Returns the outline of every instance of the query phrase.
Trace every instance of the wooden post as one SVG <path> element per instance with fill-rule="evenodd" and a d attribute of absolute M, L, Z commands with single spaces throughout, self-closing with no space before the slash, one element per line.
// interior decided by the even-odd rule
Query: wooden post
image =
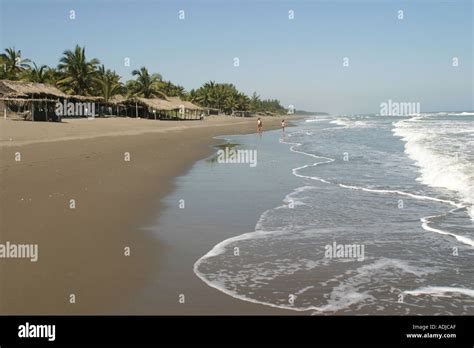
<path fill-rule="evenodd" d="M 34 104 L 32 101 L 31 105 L 32 117 L 32 121 L 34 121 Z"/>
<path fill-rule="evenodd" d="M 136 117 L 138 117 L 138 105 L 136 102 Z"/>

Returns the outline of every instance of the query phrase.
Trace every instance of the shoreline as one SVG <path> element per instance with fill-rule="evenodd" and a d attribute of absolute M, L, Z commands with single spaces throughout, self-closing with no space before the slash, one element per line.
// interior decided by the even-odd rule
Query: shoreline
<path fill-rule="evenodd" d="M 171 124 L 149 132 L 130 128 L 126 132 L 138 132 L 139 137 L 124 133 L 120 135 L 108 133 L 86 137 L 81 133 L 81 139 L 61 139 L 59 131 L 49 142 L 39 137 L 19 146 L 0 146 L 1 159 L 1 173 L 0 191 L 5 198 L 1 203 L 2 239 L 17 243 L 38 244 L 39 254 L 38 262 L 33 263 L 26 260 L 6 259 L 0 265 L 0 274 L 2 274 L 0 312 L 6 314 L 121 314 L 139 290 L 153 281 L 150 270 L 160 266 L 160 252 L 166 247 L 154 236 L 139 228 L 156 217 L 163 208 L 161 200 L 174 190 L 176 177 L 183 175 L 198 161 L 210 155 L 219 140 L 213 137 L 232 134 L 246 134 L 255 132 L 255 118 L 240 120 L 209 120 L 197 125 L 180 121 L 180 126 Z M 279 128 L 280 117 L 264 119 L 265 130 Z M 8 136 L 17 138 L 13 132 L 9 134 L 2 128 L 2 139 Z M 21 153 L 21 162 L 14 161 L 15 152 Z M 130 153 L 130 161 L 124 161 L 125 152 Z M 284 117 L 291 121 L 302 117 Z M 75 295 L 75 303 L 71 303 L 71 294 Z M 131 256 L 125 256 L 127 246 Z M 159 125 L 169 122 L 154 121 Z M 76 206 L 71 209 L 71 198 Z"/>

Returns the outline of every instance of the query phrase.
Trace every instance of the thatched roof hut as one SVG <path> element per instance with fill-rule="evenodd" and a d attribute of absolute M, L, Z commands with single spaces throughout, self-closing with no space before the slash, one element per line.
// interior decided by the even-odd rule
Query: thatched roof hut
<path fill-rule="evenodd" d="M 167 98 L 173 105 L 177 106 L 178 109 L 180 109 L 184 108 L 190 110 L 203 110 L 205 109 L 201 107 L 188 101 L 182 100 L 178 97 L 169 97 Z"/>
<path fill-rule="evenodd" d="M 25 100 L 28 101 L 50 101 L 48 100 L 56 101 L 61 99 L 65 99 L 86 102 L 99 102 L 103 101 L 103 97 L 72 95 L 66 94 L 54 86 L 47 84 L 22 81 L 0 80 L 0 99 L 20 102 Z"/>
<path fill-rule="evenodd" d="M 156 98 L 131 97 L 123 101 L 123 105 L 127 105 L 130 109 L 134 109 L 130 116 L 150 118 L 171 119 L 177 118 L 179 119 L 200 118 L 198 111 L 204 109 L 190 102 L 182 100 L 176 97 Z"/>
<path fill-rule="evenodd" d="M 135 103 L 149 108 L 152 109 L 163 111 L 167 111 L 179 109 L 180 108 L 175 105 L 174 105 L 167 100 L 158 98 L 152 98 L 134 97 L 130 97 L 132 98 L 128 98 L 127 102 L 133 104 Z"/>
<path fill-rule="evenodd" d="M 165 99 L 159 98 L 155 98 L 131 97 L 126 99 L 122 96 L 114 96 L 111 100 L 112 103 L 125 103 L 132 104 L 137 103 L 140 105 L 148 107 L 152 109 L 166 111 L 186 109 L 189 110 L 201 110 L 204 109 L 188 101 L 184 101 L 177 97 L 168 97 Z M 118 97 L 115 99 L 113 98 Z"/>
<path fill-rule="evenodd" d="M 64 104 L 67 102 L 71 102 L 79 106 L 85 103 L 90 104 L 94 106 L 98 103 L 103 103 L 103 98 L 101 97 L 74 95 L 70 95 L 66 94 L 54 86 L 48 84 L 20 81 L 0 80 L 0 101 L 3 107 L 4 117 L 6 119 L 9 110 L 18 115 L 25 120 L 60 121 L 61 117 L 66 115 L 56 115 L 58 103 Z M 84 110 L 93 110 L 91 106 L 87 106 Z"/>
<path fill-rule="evenodd" d="M 100 102 L 104 102 L 104 98 L 103 97 L 95 96 L 91 96 L 73 95 L 67 95 L 66 98 L 70 100 L 82 102 L 92 102 L 96 103 Z"/>
<path fill-rule="evenodd" d="M 21 119 L 30 120 L 38 120 L 47 121 L 49 120 L 58 121 L 61 119 L 54 112 L 54 107 L 57 102 L 66 98 L 67 95 L 55 87 L 47 84 L 37 83 L 22 81 L 0 80 L 0 103 L 3 110 L 3 115 L 4 119 L 8 119 L 8 112 L 13 110 L 13 115 Z"/>
<path fill-rule="evenodd" d="M 22 81 L 0 80 L 0 104 L 8 105 L 11 111 L 15 113 L 29 115 L 24 119 L 41 120 L 60 120 L 61 116 L 55 115 L 57 107 L 62 107 L 69 112 L 70 102 L 78 106 L 84 103 L 92 104 L 80 110 L 98 110 L 99 115 L 110 115 L 155 118 L 165 119 L 170 118 L 178 118 L 185 119 L 202 117 L 200 111 L 205 109 L 188 101 L 184 101 L 177 97 L 158 98 L 128 97 L 121 95 L 115 95 L 106 102 L 102 97 L 74 95 L 68 95 L 52 85 Z M 8 108 L 4 107 L 4 118 L 7 118 Z M 82 115 L 77 113 L 73 115 L 63 114 L 64 117 Z M 61 105 L 57 105 L 59 101 Z"/>
<path fill-rule="evenodd" d="M 27 99 L 29 100 L 33 99 L 40 100 L 56 100 L 69 97 L 57 88 L 51 85 L 41 83 L 37 83 L 21 81 L 0 80 L 0 99 L 5 100 L 11 100 L 15 99 L 19 101 L 23 99 Z"/>
<path fill-rule="evenodd" d="M 117 105 L 126 103 L 127 98 L 125 96 L 118 94 L 113 96 L 108 100 L 109 105 L 110 104 Z"/>

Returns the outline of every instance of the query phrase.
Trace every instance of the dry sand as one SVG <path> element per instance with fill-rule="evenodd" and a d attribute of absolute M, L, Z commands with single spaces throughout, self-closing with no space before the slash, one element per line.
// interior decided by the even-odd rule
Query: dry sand
<path fill-rule="evenodd" d="M 202 121 L 197 120 L 191 121 L 160 121 L 136 118 L 104 118 L 82 119 L 64 119 L 62 123 L 40 122 L 30 122 L 0 119 L 0 146 L 17 146 L 45 142 L 68 140 L 75 140 L 88 139 L 106 136 L 129 135 L 136 135 L 152 133 L 159 133 L 189 129 L 213 127 L 229 127 L 225 132 L 239 132 L 239 126 L 245 126 L 248 132 L 256 129 L 256 118 L 241 118 L 225 116 L 211 116 Z M 263 117 L 265 127 L 279 127 L 281 118 L 277 117 Z"/>
<path fill-rule="evenodd" d="M 83 120 L 66 120 L 62 123 L 47 123 L 0 120 L 0 243 L 38 244 L 39 258 L 37 262 L 24 259 L 0 259 L 0 314 L 107 314 L 122 313 L 139 290 L 151 281 L 149 270 L 160 266 L 160 242 L 139 228 L 155 218 L 161 199 L 173 189 L 174 178 L 186 172 L 194 162 L 212 153 L 210 145 L 216 142 L 212 137 L 218 135 L 255 132 L 256 118 L 247 119 L 215 117 L 204 121 L 159 121 L 127 118 Z M 281 118 L 264 118 L 265 129 L 278 128 Z M 130 247 L 131 256 L 124 256 L 125 247 Z M 130 161 L 124 161 L 124 155 L 130 152 Z M 75 200 L 75 209 L 70 208 L 70 199 Z M 75 303 L 70 303 L 70 294 L 75 294 Z M 21 161 L 14 161 L 17 154 L 21 154 Z"/>

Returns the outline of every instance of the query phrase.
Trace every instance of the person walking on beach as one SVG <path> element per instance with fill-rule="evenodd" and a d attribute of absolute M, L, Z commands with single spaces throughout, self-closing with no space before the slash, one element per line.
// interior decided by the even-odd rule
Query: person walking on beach
<path fill-rule="evenodd" d="M 284 133 L 285 129 L 286 124 L 284 118 L 281 122 L 282 131 L 283 131 Z"/>
<path fill-rule="evenodd" d="M 263 127 L 263 123 L 260 117 L 257 120 L 257 129 L 258 133 L 260 133 L 261 135 Z"/>

